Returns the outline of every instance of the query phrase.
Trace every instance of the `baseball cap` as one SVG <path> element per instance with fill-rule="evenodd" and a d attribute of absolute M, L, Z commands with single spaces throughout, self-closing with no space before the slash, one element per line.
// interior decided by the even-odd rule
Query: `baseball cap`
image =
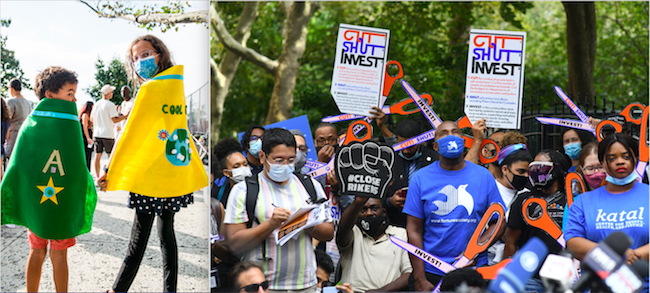
<path fill-rule="evenodd" d="M 101 90 L 102 95 L 105 95 L 111 92 L 113 92 L 116 88 L 116 87 L 109 85 L 111 84 L 107 84 L 103 86 Z"/>

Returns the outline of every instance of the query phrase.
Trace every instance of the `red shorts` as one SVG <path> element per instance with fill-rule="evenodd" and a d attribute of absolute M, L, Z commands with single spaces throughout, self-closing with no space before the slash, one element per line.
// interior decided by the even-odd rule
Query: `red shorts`
<path fill-rule="evenodd" d="M 29 230 L 28 231 L 28 241 L 30 248 L 35 249 L 46 249 L 48 242 L 51 242 L 50 247 L 51 250 L 64 250 L 73 246 L 76 244 L 75 238 L 71 238 L 62 240 L 49 240 L 41 238 L 36 235 Z"/>

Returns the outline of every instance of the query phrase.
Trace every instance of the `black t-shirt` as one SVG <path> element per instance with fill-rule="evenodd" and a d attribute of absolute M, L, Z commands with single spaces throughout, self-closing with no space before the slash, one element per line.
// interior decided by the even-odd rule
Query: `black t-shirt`
<path fill-rule="evenodd" d="M 560 253 L 563 248 L 557 241 L 544 231 L 538 228 L 531 226 L 526 222 L 522 213 L 522 206 L 524 201 L 531 197 L 543 198 L 547 203 L 547 211 L 551 219 L 560 227 L 562 227 L 563 215 L 566 204 L 566 196 L 563 190 L 559 190 L 551 195 L 545 195 L 536 190 L 523 192 L 517 195 L 509 211 L 508 227 L 515 228 L 521 230 L 521 234 L 516 244 L 519 250 L 528 240 L 534 236 L 540 238 L 546 245 L 550 253 L 556 254 Z M 542 212 L 542 208 L 537 205 L 530 205 L 527 210 L 531 218 L 538 218 Z"/>

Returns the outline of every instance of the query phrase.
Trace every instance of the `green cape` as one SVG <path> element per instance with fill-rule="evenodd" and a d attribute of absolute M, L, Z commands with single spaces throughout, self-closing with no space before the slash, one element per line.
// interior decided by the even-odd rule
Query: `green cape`
<path fill-rule="evenodd" d="M 43 99 L 23 124 L 19 132 L 14 151 L 9 161 L 6 175 L 0 186 L 1 200 L 1 224 L 13 224 L 25 226 L 40 238 L 57 240 L 71 238 L 89 232 L 91 228 L 97 196 L 93 180 L 86 166 L 81 130 L 74 102 L 52 99 Z"/>

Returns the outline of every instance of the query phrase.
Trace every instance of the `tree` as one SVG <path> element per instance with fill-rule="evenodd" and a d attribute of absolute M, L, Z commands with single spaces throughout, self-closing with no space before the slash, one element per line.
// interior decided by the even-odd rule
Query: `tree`
<path fill-rule="evenodd" d="M 207 11 L 201 11 L 185 12 L 185 8 L 192 6 L 186 1 L 171 1 L 164 5 L 160 6 L 157 4 L 149 5 L 145 5 L 141 8 L 130 7 L 130 2 L 116 1 L 98 1 L 94 7 L 85 1 L 80 0 L 79 2 L 83 3 L 96 13 L 101 18 L 109 18 L 113 19 L 118 18 L 126 20 L 135 23 L 140 27 L 148 30 L 152 30 L 156 27 L 160 27 L 161 31 L 164 32 L 174 27 L 177 32 L 176 24 L 183 23 L 208 23 L 208 15 Z"/>
<path fill-rule="evenodd" d="M 95 74 L 96 83 L 88 88 L 83 90 L 92 97 L 96 101 L 102 98 L 101 89 L 104 85 L 109 84 L 116 87 L 111 101 L 117 105 L 121 104 L 123 98 L 121 95 L 121 87 L 128 84 L 128 76 L 125 68 L 122 62 L 117 58 L 113 58 L 110 62 L 107 69 L 100 57 L 98 58 L 95 64 L 97 71 Z M 132 94 L 138 90 L 132 87 Z"/>
<path fill-rule="evenodd" d="M 19 60 L 15 59 L 14 51 L 8 49 L 6 46 L 7 37 L 0 35 L 0 53 L 2 66 L 0 68 L 0 95 L 6 98 L 8 93 L 8 83 L 12 78 L 17 78 L 21 81 L 23 88 L 30 90 L 32 89 L 28 79 L 24 77 L 24 73 L 20 66 Z M 0 20 L 0 27 L 8 27 L 11 23 L 10 19 L 6 19 Z"/>
<path fill-rule="evenodd" d="M 272 60 L 256 51 L 241 45 L 229 34 L 217 10 L 212 5 L 211 10 L 212 25 L 216 26 L 215 32 L 223 46 L 239 55 L 244 59 L 254 64 L 270 74 L 274 77 L 274 85 L 265 122 L 267 124 L 291 118 L 291 110 L 293 106 L 293 96 L 300 64 L 299 60 L 305 51 L 308 30 L 307 26 L 312 15 L 319 8 L 318 4 L 307 2 L 280 2 L 285 18 L 282 27 L 283 47 L 277 59 Z"/>
<path fill-rule="evenodd" d="M 239 66 L 242 57 L 230 50 L 226 50 L 223 54 L 215 54 L 215 58 L 210 58 L 211 74 L 211 99 L 212 103 L 211 110 L 212 117 L 211 124 L 211 129 L 213 140 L 215 144 L 219 139 L 223 110 L 226 97 L 228 94 L 230 86 Z M 258 14 L 259 2 L 247 2 L 242 10 L 236 29 L 233 39 L 243 47 L 246 47 L 247 40 L 249 39 L 252 26 Z M 213 2 L 210 8 L 216 15 L 216 10 L 217 2 Z M 213 24 L 211 34 L 216 34 L 217 26 Z M 216 22 L 216 18 L 211 20 Z"/>
<path fill-rule="evenodd" d="M 597 37 L 597 31 L 595 5 L 593 2 L 575 3 L 563 2 L 566 13 L 566 26 L 568 73 L 568 82 L 565 91 L 572 92 L 577 95 L 579 92 L 581 96 L 587 95 L 588 99 L 586 102 L 589 105 L 593 104 L 594 90 L 593 74 L 596 57 Z"/>

